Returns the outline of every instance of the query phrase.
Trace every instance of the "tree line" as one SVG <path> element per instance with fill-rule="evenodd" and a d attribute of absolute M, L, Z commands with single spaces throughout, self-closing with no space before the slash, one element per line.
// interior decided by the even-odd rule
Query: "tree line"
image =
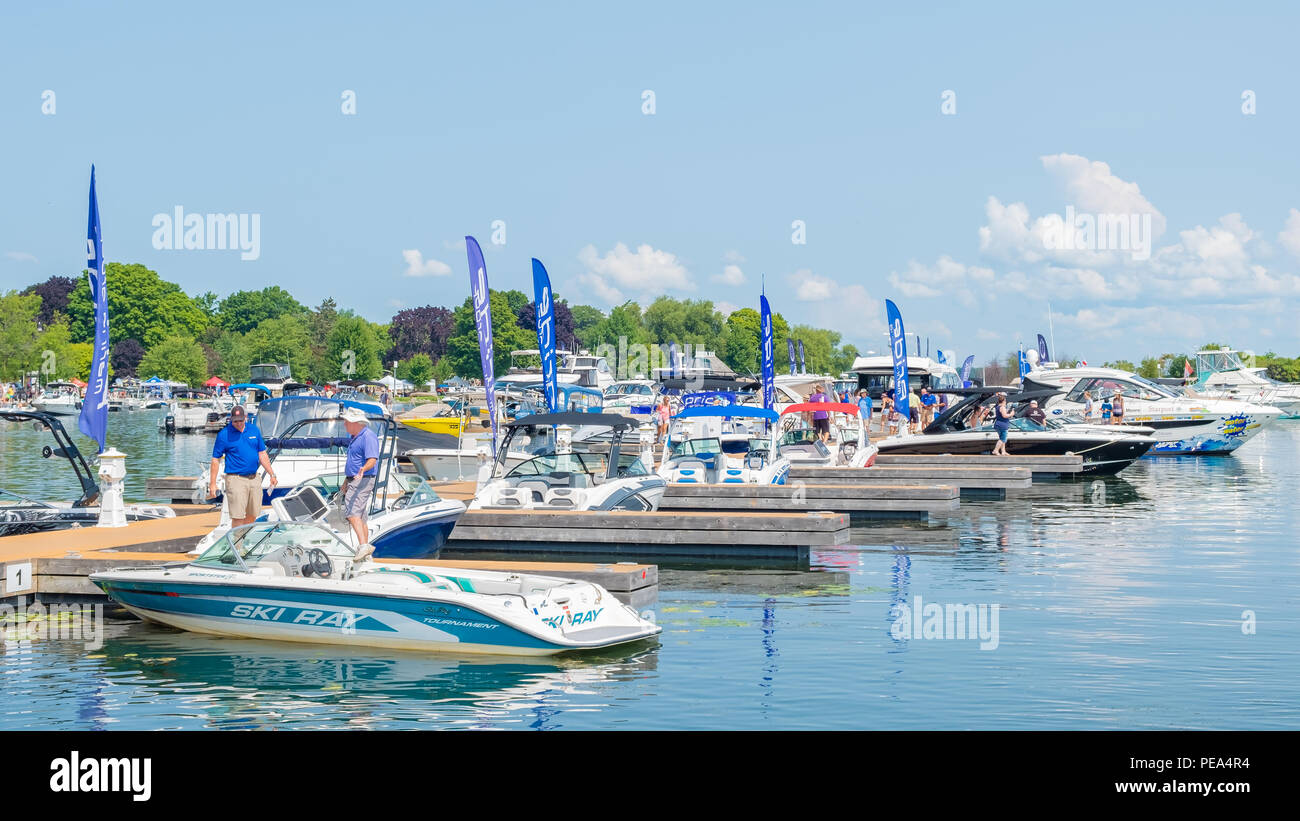
<path fill-rule="evenodd" d="M 417 385 L 458 376 L 471 379 L 483 376 L 470 297 L 455 307 L 427 306 L 400 310 L 385 324 L 373 323 L 329 298 L 310 308 L 279 286 L 233 292 L 223 298 L 212 292 L 193 296 L 142 264 L 107 263 L 106 272 L 110 327 L 110 365 L 112 377 L 159 377 L 197 386 L 214 376 L 233 383 L 248 381 L 252 363 L 287 362 L 295 379 L 315 383 L 351 378 L 372 380 L 390 372 Z M 712 352 L 739 374 L 753 374 L 759 371 L 759 312 L 749 307 L 722 314 L 710 300 L 681 300 L 663 296 L 644 308 L 632 300 L 605 311 L 589 305 L 571 304 L 557 293 L 554 303 L 557 348 L 594 351 L 601 345 L 670 345 Z M 24 289 L 0 294 L 0 381 L 14 381 L 37 370 L 45 381 L 88 377 L 93 346 L 94 308 L 86 276 L 54 276 Z M 778 373 L 785 370 L 786 337 L 803 341 L 808 372 L 837 374 L 849 368 L 859 352 L 835 331 L 788 323 L 781 314 L 773 314 L 773 327 Z M 532 298 L 517 289 L 491 292 L 495 373 L 506 371 L 512 350 L 537 348 Z"/>

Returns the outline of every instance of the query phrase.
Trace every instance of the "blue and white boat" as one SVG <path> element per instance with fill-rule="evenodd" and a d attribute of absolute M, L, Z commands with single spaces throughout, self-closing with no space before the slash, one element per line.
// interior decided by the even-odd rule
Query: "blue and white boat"
<path fill-rule="evenodd" d="M 669 434 L 664 443 L 658 474 L 669 482 L 700 484 L 752 484 L 775 485 L 785 484 L 791 465 L 790 460 L 780 454 L 778 415 L 776 411 L 748 405 L 692 404 L 684 408 L 671 419 Z"/>
<path fill-rule="evenodd" d="M 486 654 L 541 655 L 608 647 L 651 638 L 662 630 L 596 584 L 553 577 L 371 561 L 355 562 L 355 549 L 320 524 L 297 522 L 260 522 L 233 529 L 192 562 L 96 572 L 89 578 L 109 597 L 140 618 L 195 632 L 226 636 L 410 650 Z"/>

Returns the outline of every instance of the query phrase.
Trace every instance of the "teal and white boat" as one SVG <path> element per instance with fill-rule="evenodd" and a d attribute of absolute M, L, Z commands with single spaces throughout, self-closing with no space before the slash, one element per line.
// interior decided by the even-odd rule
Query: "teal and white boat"
<path fill-rule="evenodd" d="M 231 530 L 196 560 L 186 563 L 96 572 L 89 578 L 112 599 L 140 618 L 195 632 L 227 636 L 422 651 L 486 654 L 541 655 L 609 647 L 651 638 L 662 630 L 597 584 L 555 577 L 516 573 L 450 569 L 418 564 L 354 560 L 355 550 L 322 525 L 299 522 L 258 522 Z"/>

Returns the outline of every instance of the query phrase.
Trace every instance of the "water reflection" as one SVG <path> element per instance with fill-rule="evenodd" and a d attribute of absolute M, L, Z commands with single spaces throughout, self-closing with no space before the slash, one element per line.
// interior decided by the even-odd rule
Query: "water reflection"
<path fill-rule="evenodd" d="M 654 677 L 658 649 L 652 642 L 633 645 L 623 651 L 554 658 L 464 657 L 283 643 L 204 636 L 138 623 L 106 641 L 96 660 L 96 674 L 84 678 L 79 693 L 94 692 L 94 713 L 78 710 L 77 726 L 102 726 L 105 718 L 123 719 L 143 701 L 179 701 L 169 712 L 191 713 L 205 727 L 224 729 L 265 729 L 292 726 L 392 727 L 410 724 L 480 727 L 507 725 L 544 729 L 561 728 L 568 709 L 600 710 L 608 698 L 601 686 L 628 679 Z M 129 683 L 131 707 L 121 701 L 122 685 Z"/>

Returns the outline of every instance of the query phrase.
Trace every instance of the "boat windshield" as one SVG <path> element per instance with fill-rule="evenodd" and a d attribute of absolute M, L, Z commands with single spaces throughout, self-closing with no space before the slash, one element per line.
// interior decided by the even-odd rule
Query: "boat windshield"
<path fill-rule="evenodd" d="M 0 489 L 0 508 L 10 507 L 15 508 L 21 507 L 26 508 L 38 507 L 42 508 L 55 509 L 55 506 L 45 502 L 34 500 L 6 490 Z"/>
<path fill-rule="evenodd" d="M 339 539 L 329 530 L 317 524 L 300 522 L 256 522 L 251 524 L 232 529 L 213 544 L 191 564 L 247 572 L 250 567 L 268 559 L 275 560 L 283 552 L 293 552 L 319 549 L 332 559 L 352 559 L 356 551 Z"/>
<path fill-rule="evenodd" d="M 606 462 L 603 454 L 572 452 L 565 454 L 550 454 L 539 456 L 521 463 L 507 473 L 506 478 L 563 473 L 580 473 L 590 475 L 605 474 Z"/>
<path fill-rule="evenodd" d="M 672 457 L 681 456 L 714 455 L 722 451 L 722 446 L 719 438 L 694 438 L 682 442 L 674 446 L 671 453 Z"/>

